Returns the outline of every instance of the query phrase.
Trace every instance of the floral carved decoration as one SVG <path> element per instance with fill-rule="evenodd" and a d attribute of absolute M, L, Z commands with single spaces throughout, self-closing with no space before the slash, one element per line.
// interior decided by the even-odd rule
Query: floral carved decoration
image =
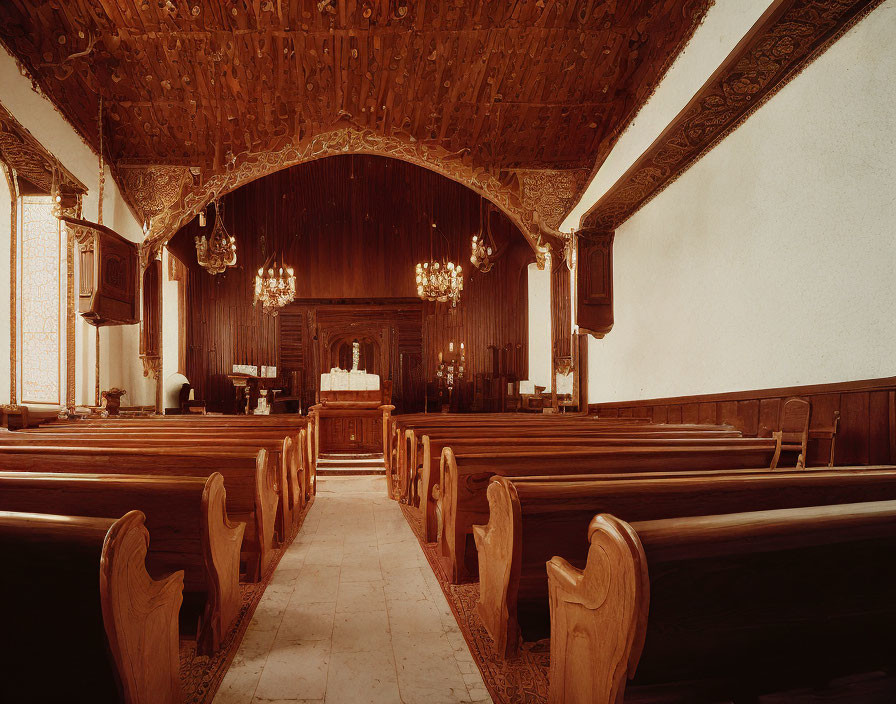
<path fill-rule="evenodd" d="M 563 217 L 560 209 L 569 207 L 575 195 L 573 189 L 585 179 L 586 171 L 550 171 L 550 177 L 538 178 L 536 172 L 527 172 L 521 177 L 515 172 L 500 172 L 474 165 L 466 151 L 450 153 L 441 148 L 425 144 L 403 134 L 384 135 L 351 125 L 317 135 L 309 139 L 273 152 L 248 153 L 234 158 L 228 168 L 196 185 L 188 178 L 189 169 L 180 166 L 184 175 L 178 183 L 182 190 L 175 200 L 170 194 L 166 207 L 161 207 L 161 197 L 150 202 L 137 198 L 136 206 L 151 225 L 144 247 L 148 252 L 155 251 L 179 229 L 216 198 L 259 178 L 288 167 L 339 154 L 373 154 L 399 159 L 431 170 L 465 185 L 491 201 L 511 219 L 536 249 L 548 246 L 559 235 L 551 225 Z M 550 204 L 550 213 L 546 219 L 540 211 L 544 203 Z M 129 167 L 121 170 L 137 172 L 150 167 Z M 150 210 L 143 209 L 148 202 Z"/>

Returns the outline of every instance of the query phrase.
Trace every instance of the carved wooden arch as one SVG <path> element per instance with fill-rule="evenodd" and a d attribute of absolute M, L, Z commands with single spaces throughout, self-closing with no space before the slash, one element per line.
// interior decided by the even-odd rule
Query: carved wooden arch
<path fill-rule="evenodd" d="M 487 199 L 506 215 L 520 230 L 541 260 L 548 250 L 560 247 L 561 233 L 546 225 L 538 207 L 538 197 L 528 193 L 534 190 L 528 183 L 530 173 L 503 172 L 503 175 L 471 163 L 466 150 L 452 153 L 442 148 L 424 144 L 406 135 L 383 135 L 371 130 L 348 126 L 316 135 L 297 144 L 290 144 L 277 151 L 245 154 L 224 171 L 213 175 L 201 184 L 195 185 L 194 170 L 184 166 L 121 166 L 119 172 L 128 192 L 141 194 L 136 206 L 148 222 L 150 230 L 144 243 L 144 258 L 164 244 L 184 225 L 216 198 L 260 178 L 293 166 L 336 155 L 361 154 L 384 156 L 405 161 L 430 170 L 465 186 Z M 557 180 L 566 189 L 570 180 L 577 180 L 578 175 Z M 550 193 L 552 203 L 558 196 Z"/>

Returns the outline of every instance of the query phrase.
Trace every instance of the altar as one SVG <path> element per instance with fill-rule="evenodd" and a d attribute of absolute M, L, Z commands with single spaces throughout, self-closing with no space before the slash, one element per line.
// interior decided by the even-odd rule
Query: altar
<path fill-rule="evenodd" d="M 390 416 L 394 408 L 391 404 L 391 381 L 382 382 L 379 376 L 359 369 L 359 347 L 354 342 L 352 370 L 333 368 L 330 372 L 321 374 L 316 404 L 308 410 L 313 425 L 315 457 L 331 452 L 384 453 Z"/>

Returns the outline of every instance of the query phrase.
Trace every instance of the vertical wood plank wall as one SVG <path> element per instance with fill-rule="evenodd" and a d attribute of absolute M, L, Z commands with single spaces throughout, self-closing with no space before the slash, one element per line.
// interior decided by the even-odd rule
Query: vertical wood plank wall
<path fill-rule="evenodd" d="M 827 384 L 613 403 L 589 404 L 589 411 L 601 417 L 649 417 L 655 422 L 684 423 L 728 423 L 749 436 L 768 437 L 779 425 L 781 407 L 786 399 L 795 396 L 806 398 L 811 404 L 810 430 L 830 427 L 835 411 L 841 412 L 840 427 L 836 442 L 835 462 L 842 465 L 896 463 L 896 377 Z M 828 440 L 811 439 L 808 447 L 809 463 L 815 465 L 826 464 L 829 454 Z"/>
<path fill-rule="evenodd" d="M 199 228 L 197 219 L 189 223 L 170 240 L 168 249 L 186 265 L 186 376 L 212 409 L 226 408 L 234 393 L 226 376 L 233 364 L 276 365 L 280 371 L 297 370 L 311 383 L 310 361 L 287 341 L 285 357 L 281 336 L 299 334 L 288 309 L 282 314 L 283 325 L 251 304 L 255 273 L 271 253 L 283 254 L 287 263 L 296 269 L 298 299 L 335 302 L 389 305 L 398 299 L 416 299 L 413 265 L 420 261 L 447 256 L 464 267 L 464 288 L 461 305 L 452 311 L 444 304 L 422 303 L 422 379 L 433 378 L 439 350 L 447 353 L 449 341 L 466 344 L 468 375 L 492 372 L 489 345 L 514 347 L 518 369 L 510 370 L 524 379 L 527 374 L 527 267 L 535 255 L 517 228 L 502 214 L 491 215 L 492 234 L 503 253 L 490 273 L 479 273 L 469 263 L 470 239 L 480 226 L 479 196 L 463 186 L 420 167 L 380 156 L 336 156 L 286 169 L 249 184 L 222 198 L 226 228 L 238 241 L 238 266 L 214 277 L 197 265 L 194 236 L 211 233 L 215 212 L 209 207 L 207 227 Z"/>

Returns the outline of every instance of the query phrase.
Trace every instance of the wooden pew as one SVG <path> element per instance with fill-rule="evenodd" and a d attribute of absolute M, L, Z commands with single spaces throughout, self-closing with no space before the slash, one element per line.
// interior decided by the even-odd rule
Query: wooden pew
<path fill-rule="evenodd" d="M 415 473 L 424 437 L 433 437 L 439 435 L 446 437 L 477 437 L 484 441 L 501 435 L 516 436 L 525 435 L 550 437 L 564 432 L 574 434 L 579 430 L 584 435 L 616 436 L 620 437 L 650 435 L 659 432 L 711 437 L 740 437 L 741 433 L 728 426 L 675 424 L 619 423 L 599 422 L 588 416 L 573 416 L 578 420 L 546 422 L 537 417 L 534 421 L 507 419 L 492 422 L 485 426 L 474 424 L 458 423 L 446 425 L 411 424 L 404 431 L 405 437 L 396 456 L 396 465 L 399 469 L 398 483 L 400 499 L 407 500 L 415 488 L 416 480 Z"/>
<path fill-rule="evenodd" d="M 198 653 L 205 655 L 215 653 L 238 614 L 241 604 L 239 586 L 240 549 L 246 524 L 229 522 L 226 510 L 226 496 L 223 477 L 217 472 L 205 477 L 177 477 L 19 472 L 0 472 L 0 510 L 31 513 L 48 513 L 94 517 L 118 517 L 136 508 L 146 516 L 146 526 L 152 537 L 146 563 L 151 574 L 162 575 L 177 570 L 184 571 L 184 603 L 181 609 L 181 631 L 196 639 Z"/>
<path fill-rule="evenodd" d="M 303 427 L 307 421 L 305 417 L 297 414 L 280 414 L 264 416 L 228 415 L 210 415 L 160 415 L 141 417 L 113 417 L 94 419 L 64 420 L 55 420 L 43 427 L 49 428 L 62 425 L 118 425 L 123 427 L 130 424 L 165 423 L 172 425 L 218 425 L 262 427 Z"/>
<path fill-rule="evenodd" d="M 408 430 L 407 449 L 402 459 L 407 464 L 398 471 L 409 478 L 409 503 L 416 505 L 436 481 L 439 459 L 444 446 L 463 448 L 486 444 L 492 447 L 510 446 L 518 443 L 521 437 L 528 445 L 546 444 L 573 444 L 575 438 L 587 439 L 589 444 L 603 438 L 621 440 L 629 438 L 640 441 L 655 440 L 710 439 L 717 440 L 743 437 L 737 430 L 708 430 L 674 429 L 638 430 L 583 427 L 572 426 L 552 428 L 502 428 L 484 437 L 482 430 L 469 428 L 432 430 L 422 431 Z M 649 426 L 656 429 L 662 426 Z"/>
<path fill-rule="evenodd" d="M 177 572 L 157 581 L 147 573 L 144 562 L 150 537 L 140 511 L 131 511 L 117 519 L 0 512 L 0 549 L 5 577 L 0 582 L 0 599 L 3 605 L 3 674 L 0 680 L 0 699 L 5 702 L 58 702 L 87 701 L 98 704 L 175 704 L 182 700 L 179 678 L 178 614 L 184 573 Z"/>
<path fill-rule="evenodd" d="M 633 687 L 678 681 L 714 682 L 729 700 L 756 701 L 757 694 L 828 682 L 839 675 L 872 671 L 894 666 L 893 634 L 896 629 L 896 501 L 875 502 L 636 522 L 631 524 L 607 513 L 596 516 L 588 528 L 589 551 L 586 569 L 580 571 L 558 556 L 547 563 L 551 616 L 550 703 L 572 704 L 622 702 L 629 678 Z"/>
<path fill-rule="evenodd" d="M 246 526 L 242 548 L 242 557 L 246 564 L 246 578 L 251 581 L 259 581 L 270 563 L 274 540 L 274 524 L 278 499 L 266 451 L 218 451 L 181 448 L 66 447 L 53 446 L 0 446 L 0 470 L 64 473 L 85 473 L 206 477 L 218 471 L 222 474 L 226 491 L 228 516 L 233 520 L 245 522 Z"/>
<path fill-rule="evenodd" d="M 297 490 L 305 481 L 300 475 L 304 470 L 299 433 L 284 436 L 282 431 L 224 431 L 213 429 L 206 431 L 145 428 L 139 430 L 108 428 L 73 428 L 66 432 L 30 432 L 0 433 L 0 446 L 29 445 L 45 445 L 79 447 L 93 447 L 97 446 L 137 448 L 146 447 L 234 450 L 267 450 L 279 499 L 275 526 L 276 532 L 281 542 L 288 540 L 295 530 L 297 521 L 305 501 L 304 491 Z"/>
<path fill-rule="evenodd" d="M 546 477 L 531 481 L 526 478 L 493 477 L 488 488 L 489 524 L 473 526 L 479 561 L 480 598 L 477 610 L 501 657 L 516 655 L 521 636 L 524 640 L 537 640 L 548 635 L 549 618 L 548 585 L 544 564 L 557 554 L 577 567 L 584 567 L 588 553 L 587 528 L 595 513 L 609 513 L 626 522 L 760 510 L 896 499 L 896 467 L 852 467 L 839 469 L 726 474 L 717 473 L 616 475 L 601 479 L 588 477 Z"/>
<path fill-rule="evenodd" d="M 406 436 L 406 431 L 411 429 L 472 428 L 488 428 L 506 426 L 516 424 L 518 428 L 524 424 L 528 427 L 558 427 L 575 424 L 584 427 L 598 425 L 602 427 L 623 427 L 634 428 L 647 419 L 613 419 L 609 421 L 600 420 L 595 417 L 575 414 L 565 415 L 537 415 L 502 413 L 490 413 L 486 414 L 415 414 L 392 416 L 388 438 L 387 452 L 390 456 L 390 464 L 387 464 L 387 472 L 395 472 L 397 466 L 396 461 L 404 452 L 403 446 Z"/>
<path fill-rule="evenodd" d="M 570 447 L 510 452 L 489 452 L 455 453 L 450 447 L 443 449 L 439 493 L 436 509 L 441 517 L 441 533 L 438 538 L 449 581 L 456 583 L 474 578 L 478 570 L 472 525 L 488 523 L 487 487 L 491 476 L 535 476 L 577 473 L 621 473 L 713 469 L 743 469 L 768 467 L 775 453 L 776 443 L 770 439 L 745 439 L 749 443 L 736 447 Z"/>
<path fill-rule="evenodd" d="M 631 435 L 617 432 L 584 434 L 571 430 L 558 430 L 554 433 L 542 434 L 534 432 L 523 435 L 516 431 L 509 435 L 488 438 L 445 435 L 432 437 L 426 434 L 422 439 L 423 458 L 419 472 L 418 488 L 416 493 L 423 523 L 424 537 L 428 542 L 436 539 L 436 524 L 434 499 L 440 479 L 439 464 L 443 449 L 450 446 L 456 452 L 515 452 L 522 448 L 533 450 L 556 447 L 640 447 L 711 446 L 716 447 L 752 444 L 754 440 L 724 431 L 716 435 L 702 433 L 652 433 Z"/>

